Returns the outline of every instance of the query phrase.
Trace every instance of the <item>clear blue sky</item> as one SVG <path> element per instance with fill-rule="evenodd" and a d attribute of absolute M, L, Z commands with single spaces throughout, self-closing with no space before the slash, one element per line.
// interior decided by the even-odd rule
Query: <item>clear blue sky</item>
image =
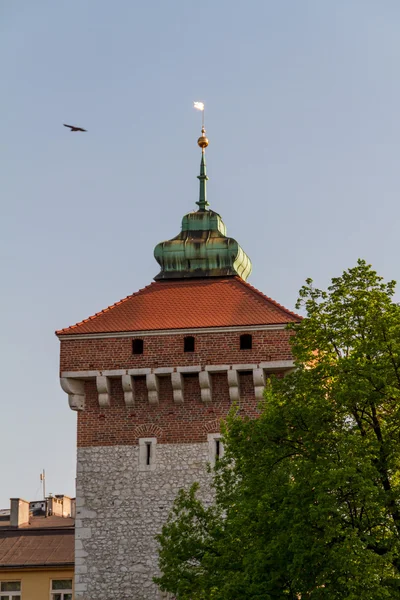
<path fill-rule="evenodd" d="M 46 467 L 48 492 L 74 494 L 76 418 L 58 384 L 59 343 L 53 330 L 75 323 L 149 283 L 158 271 L 152 252 L 156 243 L 178 234 L 182 215 L 196 207 L 198 186 L 200 114 L 192 109 L 193 100 L 204 100 L 207 112 L 209 196 L 212 208 L 221 213 L 231 236 L 237 238 L 254 263 L 250 283 L 292 309 L 303 281 L 311 275 L 321 287 L 362 256 L 387 278 L 400 279 L 399 243 L 400 191 L 400 3 L 396 0 L 305 0 L 193 1 L 71 0 L 62 3 L 51 0 L 3 0 L 0 7 L 1 123 L 0 159 L 2 188 L 0 258 L 1 280 L 1 363 L 0 508 L 7 507 L 9 496 L 39 497 L 39 472 Z M 70 122 L 88 129 L 88 134 L 70 133 L 61 124 Z"/>

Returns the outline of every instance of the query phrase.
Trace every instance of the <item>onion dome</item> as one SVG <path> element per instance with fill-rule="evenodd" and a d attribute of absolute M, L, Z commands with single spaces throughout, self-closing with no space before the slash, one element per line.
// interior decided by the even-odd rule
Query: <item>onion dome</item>
<path fill-rule="evenodd" d="M 205 149 L 209 145 L 204 126 L 201 135 L 198 140 L 198 145 L 202 148 L 199 179 L 200 185 L 198 209 L 185 215 L 182 220 L 182 229 L 180 234 L 170 240 L 159 243 L 155 248 L 154 255 L 161 268 L 160 273 L 154 278 L 157 280 L 187 278 L 238 276 L 245 281 L 251 272 L 251 261 L 236 240 L 226 236 L 226 227 L 220 215 L 208 208 L 209 204 L 207 200 L 207 184 L 208 178 L 206 172 Z"/>

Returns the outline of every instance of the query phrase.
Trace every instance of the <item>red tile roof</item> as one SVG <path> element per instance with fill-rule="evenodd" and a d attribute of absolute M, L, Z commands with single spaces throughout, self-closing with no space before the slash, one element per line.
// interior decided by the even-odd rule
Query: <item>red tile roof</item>
<path fill-rule="evenodd" d="M 72 566 L 74 562 L 74 531 L 73 527 L 61 527 L 63 528 L 25 529 L 20 529 L 8 530 L 4 529 L 0 531 L 0 570 L 4 569 L 20 567 L 49 566 L 64 566 L 68 565 Z"/>
<path fill-rule="evenodd" d="M 57 331 L 57 335 L 104 333 L 174 329 L 279 324 L 298 321 L 302 318 L 275 302 L 238 277 L 176 280 L 157 281 L 76 325 Z"/>

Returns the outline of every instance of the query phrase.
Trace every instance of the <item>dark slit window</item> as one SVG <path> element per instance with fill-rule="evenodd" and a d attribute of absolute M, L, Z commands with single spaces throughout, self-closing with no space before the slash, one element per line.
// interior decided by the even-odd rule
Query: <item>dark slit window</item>
<path fill-rule="evenodd" d="M 132 350 L 133 354 L 143 354 L 144 344 L 143 339 L 134 339 L 132 343 Z"/>
<path fill-rule="evenodd" d="M 252 335 L 248 334 L 244 334 L 240 336 L 240 349 L 243 350 L 248 349 L 252 349 Z"/>
<path fill-rule="evenodd" d="M 220 460 L 219 459 L 221 455 L 221 443 L 219 439 L 217 439 L 219 438 L 215 439 L 216 448 L 215 449 L 215 456 L 216 460 Z"/>
<path fill-rule="evenodd" d="M 195 348 L 195 338 L 192 336 L 188 336 L 184 338 L 184 352 L 194 352 Z"/>
<path fill-rule="evenodd" d="M 151 461 L 151 443 L 146 443 L 146 464 L 149 465 L 150 465 Z"/>

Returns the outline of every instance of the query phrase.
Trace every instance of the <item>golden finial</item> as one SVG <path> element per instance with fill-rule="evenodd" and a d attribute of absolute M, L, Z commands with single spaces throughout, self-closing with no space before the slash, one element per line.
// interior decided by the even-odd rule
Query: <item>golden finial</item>
<path fill-rule="evenodd" d="M 201 137 L 199 137 L 197 142 L 200 148 L 201 147 L 202 149 L 203 154 L 206 147 L 207 147 L 209 143 L 208 139 L 205 134 L 206 132 L 205 128 L 204 121 L 205 106 L 203 102 L 194 102 L 194 108 L 201 111 L 202 113 L 202 133 Z"/>
<path fill-rule="evenodd" d="M 199 137 L 197 142 L 200 148 L 201 146 L 202 150 L 203 152 L 208 145 L 209 145 L 209 141 L 205 134 L 206 132 L 204 125 L 203 125 L 202 129 L 202 133 L 201 137 Z"/>

